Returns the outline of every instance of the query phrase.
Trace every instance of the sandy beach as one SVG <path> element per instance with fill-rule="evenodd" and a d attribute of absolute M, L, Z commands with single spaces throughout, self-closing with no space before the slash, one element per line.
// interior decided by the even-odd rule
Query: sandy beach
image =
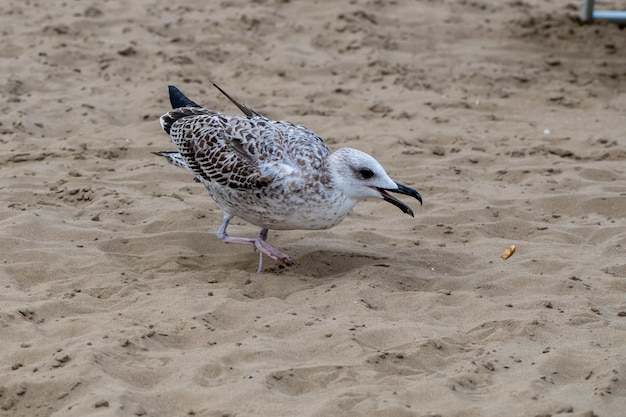
<path fill-rule="evenodd" d="M 0 4 L 0 101 L 0 416 L 23 417 L 121 416 L 484 417 L 508 416 L 615 417 L 625 414 L 626 401 L 626 32 L 610 22 L 579 23 L 581 1 L 532 0 L 326 1 L 105 1 L 49 0 Z M 374 155 L 394 179 L 420 191 L 425 205 L 403 198 L 416 211 L 414 219 L 381 200 L 359 203 L 341 225 L 321 231 L 270 231 L 269 242 L 292 256 L 296 264 L 284 267 L 266 259 L 266 274 L 255 274 L 259 256 L 248 247 L 221 244 L 215 234 L 223 218 L 220 208 L 191 176 L 150 152 L 175 149 L 157 119 L 169 109 L 167 85 L 176 85 L 194 101 L 229 115 L 239 111 L 211 86 L 212 80 L 245 104 L 274 119 L 291 121 L 311 128 L 333 149 L 350 146 Z M 235 236 L 256 236 L 259 228 L 236 218 L 228 230 Z M 606 9 L 626 9 L 618 0 L 600 3 Z M 499 255 L 512 244 L 517 252 L 504 262 Z"/>

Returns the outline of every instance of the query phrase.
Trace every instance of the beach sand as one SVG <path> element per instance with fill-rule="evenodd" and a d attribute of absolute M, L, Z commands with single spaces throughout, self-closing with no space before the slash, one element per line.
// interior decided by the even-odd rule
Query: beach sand
<path fill-rule="evenodd" d="M 583 26 L 577 19 L 583 1 L 371 1 L 327 2 L 281 1 L 54 1 L 7 2 L 0 5 L 1 65 L 0 96 L 0 416 L 420 416 L 527 416 L 616 417 L 626 410 L 626 39 L 620 27 L 603 22 Z M 361 202 L 341 225 L 322 231 L 270 231 L 269 242 L 292 256 L 296 265 L 282 268 L 267 259 L 267 274 L 254 274 L 259 257 L 248 247 L 221 244 L 215 236 L 222 212 L 193 177 L 150 152 L 175 148 L 157 121 L 169 108 L 167 84 L 176 85 L 193 100 L 215 110 L 237 115 L 238 110 L 210 85 L 212 80 L 245 104 L 270 117 L 306 125 L 325 139 L 332 150 L 348 145 L 374 155 L 394 179 L 420 191 L 425 205 L 405 199 L 417 213 L 414 219 L 382 201 Z M 237 219 L 228 230 L 234 236 L 256 236 L 259 228 Z M 504 262 L 499 255 L 512 244 L 517 252 Z M 601 6 L 624 8 L 617 0 Z"/>

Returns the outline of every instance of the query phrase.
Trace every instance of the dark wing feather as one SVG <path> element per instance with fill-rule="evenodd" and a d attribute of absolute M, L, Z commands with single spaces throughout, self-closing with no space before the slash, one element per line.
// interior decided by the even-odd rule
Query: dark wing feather
<path fill-rule="evenodd" d="M 215 83 L 212 83 L 215 88 L 216 88 L 236 106 L 247 116 L 249 117 L 253 117 L 257 116 L 259 117 L 263 117 L 263 116 L 254 110 L 240 103 L 234 99 L 227 93 Z"/>
<path fill-rule="evenodd" d="M 202 107 L 191 100 L 182 93 L 177 87 L 171 85 L 168 86 L 170 101 L 171 105 L 173 109 L 184 107 Z"/>

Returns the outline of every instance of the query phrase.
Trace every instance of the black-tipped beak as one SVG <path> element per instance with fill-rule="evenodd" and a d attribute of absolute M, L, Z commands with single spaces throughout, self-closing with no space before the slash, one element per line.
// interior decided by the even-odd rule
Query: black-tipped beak
<path fill-rule="evenodd" d="M 392 192 L 407 195 L 416 198 L 422 205 L 422 198 L 420 194 L 415 190 L 411 188 L 398 183 L 396 183 L 398 189 L 390 189 L 376 188 L 380 193 L 383 199 L 401 209 L 405 213 L 410 215 L 414 218 L 414 213 L 411 208 L 404 203 L 398 199 L 389 194 L 388 192 Z"/>

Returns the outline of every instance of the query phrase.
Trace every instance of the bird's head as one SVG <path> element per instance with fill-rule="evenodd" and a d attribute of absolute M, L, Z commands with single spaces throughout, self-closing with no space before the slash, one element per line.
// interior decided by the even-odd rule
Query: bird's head
<path fill-rule="evenodd" d="M 333 185 L 339 189 L 350 198 L 357 201 L 368 198 L 380 198 L 400 208 L 403 212 L 414 216 L 413 211 L 403 202 L 388 193 L 393 192 L 408 195 L 417 199 L 421 205 L 422 199 L 419 193 L 415 190 L 398 183 L 392 180 L 378 161 L 371 156 L 361 151 L 350 148 L 343 148 L 334 152 L 328 159 L 328 167 Z"/>

